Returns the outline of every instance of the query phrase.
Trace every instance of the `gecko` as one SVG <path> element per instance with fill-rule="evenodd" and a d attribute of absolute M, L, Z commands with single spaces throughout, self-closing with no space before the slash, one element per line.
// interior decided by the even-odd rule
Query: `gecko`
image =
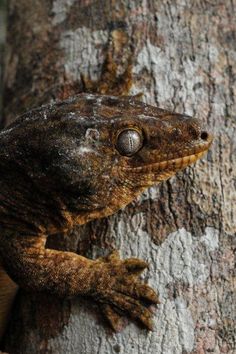
<path fill-rule="evenodd" d="M 137 258 L 121 259 L 117 250 L 107 256 L 94 259 L 90 259 L 75 253 L 50 249 L 45 247 L 48 235 L 69 231 L 76 225 L 82 225 L 94 219 L 105 217 L 114 213 L 131 202 L 147 188 L 169 178 L 197 160 L 209 149 L 213 138 L 202 126 L 201 122 L 195 118 L 161 109 L 144 103 L 131 96 L 122 97 L 94 94 L 79 94 L 68 99 L 41 107 L 24 114 L 0 132 L 0 260 L 3 268 L 14 282 L 24 289 L 40 292 L 47 292 L 63 298 L 86 296 L 99 305 L 114 331 L 121 330 L 121 317 L 125 316 L 151 331 L 153 327 L 153 315 L 152 306 L 159 302 L 157 292 L 139 278 L 148 263 Z"/>

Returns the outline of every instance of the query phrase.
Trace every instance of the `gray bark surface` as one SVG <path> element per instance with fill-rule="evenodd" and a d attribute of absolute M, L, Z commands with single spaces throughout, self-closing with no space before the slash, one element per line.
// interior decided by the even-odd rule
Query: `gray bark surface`
<path fill-rule="evenodd" d="M 131 94 L 143 93 L 143 99 L 148 103 L 198 117 L 203 120 L 215 135 L 214 144 L 206 156 L 194 166 L 161 185 L 149 189 L 137 200 L 115 215 L 77 228 L 69 234 L 50 238 L 49 245 L 61 249 L 73 250 L 93 258 L 102 255 L 117 247 L 124 258 L 134 256 L 147 260 L 151 268 L 143 276 L 153 288 L 159 290 L 161 303 L 155 315 L 155 328 L 153 332 L 147 332 L 130 323 L 122 333 L 114 334 L 104 325 L 95 305 L 82 299 L 63 302 L 48 296 L 20 292 L 18 296 L 6 336 L 4 349 L 10 353 L 71 353 L 171 354 L 236 353 L 236 291 L 235 270 L 236 170 L 236 105 L 235 100 L 236 62 L 236 4 L 234 0 L 220 1 L 184 0 L 166 1 L 125 0 L 121 1 L 105 0 L 10 0 L 5 79 L 5 122 L 12 121 L 20 113 L 40 104 L 94 87 L 107 77 L 112 77 L 106 66 L 107 61 L 113 62 L 116 69 L 114 74 L 120 83 L 129 73 L 133 78 L 128 80 Z"/>

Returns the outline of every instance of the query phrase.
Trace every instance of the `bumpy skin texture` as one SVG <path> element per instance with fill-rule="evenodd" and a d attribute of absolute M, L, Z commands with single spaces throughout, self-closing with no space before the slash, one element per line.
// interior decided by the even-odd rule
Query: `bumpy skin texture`
<path fill-rule="evenodd" d="M 82 295 L 89 296 L 99 303 L 114 330 L 119 330 L 122 326 L 122 316 L 127 315 L 149 329 L 152 328 L 152 311 L 150 305 L 158 303 L 158 298 L 154 290 L 139 280 L 139 275 L 147 266 L 146 262 L 133 258 L 122 261 L 116 251 L 106 258 L 91 260 L 74 253 L 45 249 L 46 236 L 68 230 L 76 224 L 83 224 L 93 219 L 110 215 L 130 202 L 146 188 L 168 178 L 200 157 L 209 148 L 212 138 L 202 129 L 200 124 L 196 119 L 162 110 L 142 103 L 131 97 L 118 97 L 82 94 L 61 102 L 34 110 L 20 117 L 12 124 L 0 133 L 0 256 L 2 264 L 10 276 L 21 286 L 34 291 L 48 291 L 62 297 Z M 125 156 L 119 152 L 118 137 L 125 129 L 132 129 L 140 135 L 140 149 L 132 155 Z"/>

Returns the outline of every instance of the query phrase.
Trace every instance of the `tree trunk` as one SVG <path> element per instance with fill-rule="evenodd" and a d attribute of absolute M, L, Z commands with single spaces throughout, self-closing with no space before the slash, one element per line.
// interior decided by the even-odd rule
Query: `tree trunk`
<path fill-rule="evenodd" d="M 234 246 L 236 211 L 236 157 L 235 80 L 236 76 L 235 19 L 236 4 L 234 0 L 216 1 L 186 0 L 167 1 L 155 0 L 99 0 L 9 0 L 9 8 L 5 78 L 5 122 L 13 121 L 19 113 L 57 98 L 62 98 L 86 90 L 117 94 L 134 94 L 143 93 L 143 99 L 148 103 L 198 117 L 205 121 L 215 135 L 214 145 L 205 158 L 167 182 L 150 189 L 137 200 L 114 216 L 96 221 L 76 229 L 68 235 L 59 235 L 50 238 L 48 243 L 50 247 L 75 251 L 90 257 L 100 256 L 114 248 L 118 248 L 123 258 L 133 256 L 147 260 L 151 267 L 145 276 L 151 286 L 159 291 L 161 302 L 155 316 L 155 330 L 149 333 L 130 323 L 120 334 L 113 334 L 105 325 L 95 305 L 82 299 L 64 302 L 52 297 L 27 293 L 22 290 L 18 295 L 5 339 L 4 350 L 10 353 L 98 353 L 147 354 L 200 353 L 235 353 L 236 348 Z"/>

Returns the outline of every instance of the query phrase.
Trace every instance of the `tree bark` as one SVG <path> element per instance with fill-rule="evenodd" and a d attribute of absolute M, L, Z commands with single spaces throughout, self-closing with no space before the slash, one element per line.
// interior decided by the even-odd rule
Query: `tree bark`
<path fill-rule="evenodd" d="M 58 235 L 49 240 L 50 247 L 75 251 L 90 257 L 100 256 L 114 248 L 119 248 L 123 258 L 133 256 L 145 259 L 150 263 L 150 270 L 144 275 L 151 286 L 159 291 L 161 302 L 155 316 L 155 330 L 149 333 L 130 323 L 120 334 L 113 334 L 104 324 L 96 306 L 82 299 L 64 302 L 52 297 L 27 293 L 20 290 L 5 338 L 4 350 L 10 353 L 119 353 L 126 354 L 145 353 L 154 354 L 192 353 L 235 353 L 236 348 L 235 297 L 236 292 L 234 266 L 235 249 L 236 191 L 236 132 L 235 105 L 236 56 L 235 45 L 236 21 L 235 17 L 236 5 L 234 0 L 221 1 L 181 0 L 170 1 L 150 0 L 99 0 L 9 0 L 5 82 L 5 123 L 14 120 L 19 113 L 57 98 L 62 98 L 86 90 L 117 94 L 134 94 L 143 93 L 143 99 L 148 103 L 198 117 L 203 120 L 215 135 L 214 145 L 205 158 L 170 180 L 145 192 L 140 198 L 114 216 L 96 221 L 76 229 L 68 235 Z"/>

